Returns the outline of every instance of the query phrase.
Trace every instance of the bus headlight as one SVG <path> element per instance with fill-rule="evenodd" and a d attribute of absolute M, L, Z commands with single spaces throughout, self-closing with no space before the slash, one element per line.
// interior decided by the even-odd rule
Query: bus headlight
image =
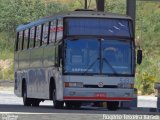
<path fill-rule="evenodd" d="M 134 84 L 123 84 L 119 83 L 118 86 L 118 88 L 122 88 L 133 89 L 134 88 Z"/>
<path fill-rule="evenodd" d="M 83 83 L 81 82 L 65 82 L 64 85 L 64 87 L 71 87 L 82 88 L 83 87 Z"/>

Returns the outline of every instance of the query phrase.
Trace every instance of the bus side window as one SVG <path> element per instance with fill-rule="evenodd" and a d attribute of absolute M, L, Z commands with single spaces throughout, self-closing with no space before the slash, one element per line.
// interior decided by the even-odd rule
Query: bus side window
<path fill-rule="evenodd" d="M 15 51 L 18 51 L 18 47 L 19 37 L 19 32 L 17 32 L 17 35 L 15 43 Z"/>
<path fill-rule="evenodd" d="M 24 35 L 25 31 L 23 29 L 22 37 L 22 41 L 21 50 L 25 49 L 24 48 Z"/>
<path fill-rule="evenodd" d="M 27 49 L 29 48 L 30 40 L 30 33 L 31 29 L 29 27 L 28 34 L 28 38 Z"/>
<path fill-rule="evenodd" d="M 33 48 L 34 47 L 34 43 L 35 31 L 35 27 L 32 27 L 30 30 L 30 37 L 29 48 Z"/>
<path fill-rule="evenodd" d="M 56 40 L 58 41 L 62 39 L 63 37 L 63 19 L 58 19 L 57 33 L 57 39 Z"/>
<path fill-rule="evenodd" d="M 51 22 L 50 29 L 50 34 L 49 43 L 54 43 L 55 42 L 56 28 L 56 20 L 55 20 Z"/>
<path fill-rule="evenodd" d="M 44 24 L 42 24 L 41 27 L 41 31 L 40 35 L 41 33 L 40 38 L 40 46 L 42 46 L 43 33 Z"/>
<path fill-rule="evenodd" d="M 49 23 L 45 23 L 43 26 L 42 40 L 42 45 L 46 45 L 48 40 L 49 34 L 48 30 L 49 31 L 48 27 L 49 29 Z"/>
<path fill-rule="evenodd" d="M 20 30 L 19 35 L 18 48 L 19 52 L 21 50 L 22 46 L 22 41 L 23 35 L 23 31 L 21 31 Z"/>
<path fill-rule="evenodd" d="M 35 47 L 39 47 L 40 45 L 41 37 L 41 33 L 42 25 L 38 25 L 40 26 L 37 26 L 36 33 L 35 46 Z"/>
<path fill-rule="evenodd" d="M 28 37 L 29 33 L 28 35 L 29 30 L 27 30 L 29 29 L 25 30 L 24 34 L 24 38 L 23 49 L 27 49 L 28 39 Z"/>

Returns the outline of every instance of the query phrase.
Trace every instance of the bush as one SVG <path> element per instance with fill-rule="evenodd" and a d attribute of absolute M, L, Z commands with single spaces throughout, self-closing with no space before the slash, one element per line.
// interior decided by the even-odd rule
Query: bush
<path fill-rule="evenodd" d="M 3 66 L 4 67 L 0 66 L 0 80 L 13 80 L 14 78 L 13 74 L 14 76 L 14 72 L 13 61 L 9 60 L 4 60 L 6 61 L 10 61 L 7 63 L 10 63 Z M 2 64 L 2 63 L 1 62 L 1 64 Z M 4 63 L 3 62 L 3 64 L 4 64 Z"/>
<path fill-rule="evenodd" d="M 138 74 L 140 75 L 137 74 L 137 78 L 138 77 L 136 81 L 136 85 L 138 89 L 142 92 L 142 95 L 149 94 L 147 95 L 154 93 L 155 92 L 154 89 L 154 84 L 156 80 L 156 78 L 148 73 L 146 72 L 142 73 Z"/>

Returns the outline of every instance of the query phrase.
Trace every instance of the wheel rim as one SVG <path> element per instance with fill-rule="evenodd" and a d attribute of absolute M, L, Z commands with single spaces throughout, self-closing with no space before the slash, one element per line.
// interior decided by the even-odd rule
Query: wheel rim
<path fill-rule="evenodd" d="M 55 106 L 56 98 L 56 90 L 54 88 L 53 93 L 53 103 Z"/>
<path fill-rule="evenodd" d="M 25 104 L 27 96 L 26 90 L 25 88 L 23 95 L 23 101 Z"/>

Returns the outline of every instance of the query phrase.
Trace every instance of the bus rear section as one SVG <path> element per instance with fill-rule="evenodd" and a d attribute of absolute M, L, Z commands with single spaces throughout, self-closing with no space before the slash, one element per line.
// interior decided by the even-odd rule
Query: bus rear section
<path fill-rule="evenodd" d="M 134 57 L 135 59 L 135 54 L 134 39 L 132 29 L 132 23 L 130 19 L 105 18 L 77 18 L 65 18 L 66 25 L 65 30 L 64 48 L 63 52 L 64 56 L 63 66 L 64 64 L 63 70 L 64 92 L 63 90 L 64 97 L 64 101 L 67 101 L 67 104 L 72 104 L 73 101 L 81 102 L 84 101 L 90 101 L 94 102 L 101 101 L 108 101 L 108 105 L 109 109 L 118 109 L 118 101 L 129 101 L 133 100 L 134 96 L 134 86 L 135 62 Z"/>

